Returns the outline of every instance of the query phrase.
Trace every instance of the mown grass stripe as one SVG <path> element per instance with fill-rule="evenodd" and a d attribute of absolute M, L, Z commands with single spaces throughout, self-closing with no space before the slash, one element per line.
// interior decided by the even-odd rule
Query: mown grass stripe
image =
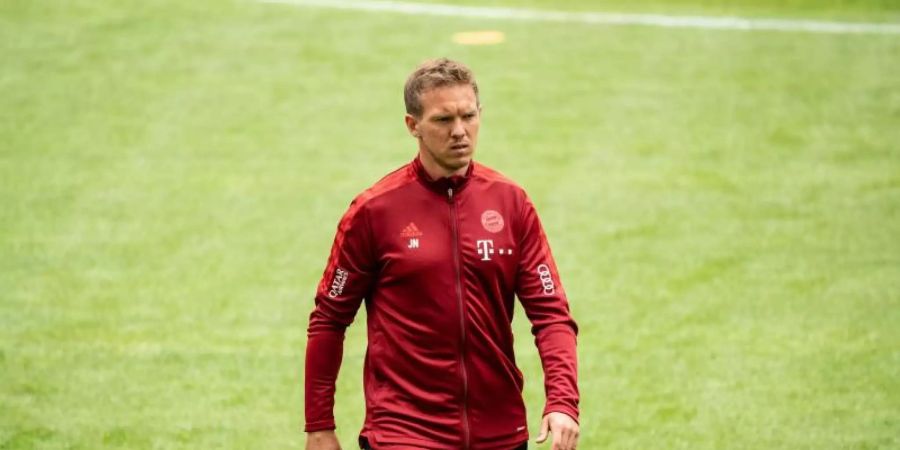
<path fill-rule="evenodd" d="M 760 19 L 722 16 L 699 16 L 605 12 L 569 12 L 518 8 L 462 6 L 441 4 L 426 4 L 407 2 L 367 0 L 259 0 L 268 3 L 276 3 L 350 10 L 399 13 L 413 15 L 426 15 L 489 19 L 575 23 L 607 25 L 628 25 L 676 28 L 689 28 L 737 31 L 770 31 L 845 34 L 900 34 L 900 24 L 882 23 L 818 21 L 803 19 Z"/>

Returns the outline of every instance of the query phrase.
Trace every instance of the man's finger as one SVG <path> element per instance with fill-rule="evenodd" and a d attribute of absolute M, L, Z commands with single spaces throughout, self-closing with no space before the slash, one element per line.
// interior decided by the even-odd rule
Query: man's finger
<path fill-rule="evenodd" d="M 563 439 L 564 439 L 563 434 L 560 430 L 552 430 L 553 438 L 553 444 L 551 448 L 553 450 L 566 450 L 566 447 L 564 446 Z"/>
<path fill-rule="evenodd" d="M 556 439 L 555 440 L 560 450 L 570 450 L 570 430 L 566 428 L 559 424 L 551 431 Z"/>
<path fill-rule="evenodd" d="M 536 443 L 540 444 L 546 440 L 549 427 L 549 423 L 548 416 L 545 416 L 542 420 L 539 435 L 536 439 Z"/>
<path fill-rule="evenodd" d="M 578 442 L 580 435 L 579 431 L 580 430 L 576 429 L 572 431 L 572 435 L 571 440 L 572 438 L 571 445 L 571 449 L 574 450 L 577 448 Z"/>
<path fill-rule="evenodd" d="M 575 444 L 576 440 L 574 430 L 568 428 L 563 434 L 563 449 L 568 450 L 575 450 Z"/>

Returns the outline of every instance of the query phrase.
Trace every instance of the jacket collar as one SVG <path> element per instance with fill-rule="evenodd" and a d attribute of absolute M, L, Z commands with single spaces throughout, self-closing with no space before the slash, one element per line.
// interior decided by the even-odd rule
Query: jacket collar
<path fill-rule="evenodd" d="M 443 195 L 447 195 L 448 189 L 453 189 L 454 193 L 457 193 L 464 189 L 470 179 L 475 166 L 475 161 L 470 161 L 465 175 L 455 175 L 448 177 L 442 177 L 434 181 L 430 176 L 425 169 L 418 155 L 411 164 L 412 169 L 415 173 L 419 181 L 428 188 Z"/>

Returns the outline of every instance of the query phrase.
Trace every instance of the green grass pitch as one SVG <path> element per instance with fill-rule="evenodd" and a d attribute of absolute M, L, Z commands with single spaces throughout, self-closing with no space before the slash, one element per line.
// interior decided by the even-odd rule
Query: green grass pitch
<path fill-rule="evenodd" d="M 528 189 L 542 215 L 580 331 L 582 449 L 900 449 L 900 46 L 900 35 L 841 35 L 600 26 L 413 16 L 306 8 L 250 1 L 6 0 L 0 2 L 0 449 L 300 449 L 304 446 L 302 371 L 306 321 L 338 219 L 354 195 L 413 156 L 416 147 L 403 128 L 402 81 L 416 63 L 430 56 L 453 56 L 473 66 L 481 86 L 484 116 L 477 159 L 502 171 Z M 899 22 L 896 1 L 548 1 L 462 2 L 540 8 Z M 341 444 L 351 449 L 362 419 L 361 375 L 365 313 L 348 331 L 336 409 Z M 531 435 L 536 436 L 543 399 L 541 370 L 521 309 L 515 320 L 518 360 L 526 376 Z M 451 42 L 453 32 L 503 30 L 507 41 L 497 46 L 465 47 Z"/>

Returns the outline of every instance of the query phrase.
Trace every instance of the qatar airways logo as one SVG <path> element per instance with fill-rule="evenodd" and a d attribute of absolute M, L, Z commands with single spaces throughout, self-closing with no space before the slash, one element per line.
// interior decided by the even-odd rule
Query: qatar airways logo
<path fill-rule="evenodd" d="M 344 269 L 337 267 L 334 278 L 328 296 L 332 298 L 335 298 L 341 295 L 347 281 L 349 273 Z"/>
<path fill-rule="evenodd" d="M 555 285 L 552 276 L 551 270 L 547 264 L 540 264 L 537 268 L 537 274 L 538 274 L 542 284 L 544 294 L 551 295 L 555 293 Z"/>

